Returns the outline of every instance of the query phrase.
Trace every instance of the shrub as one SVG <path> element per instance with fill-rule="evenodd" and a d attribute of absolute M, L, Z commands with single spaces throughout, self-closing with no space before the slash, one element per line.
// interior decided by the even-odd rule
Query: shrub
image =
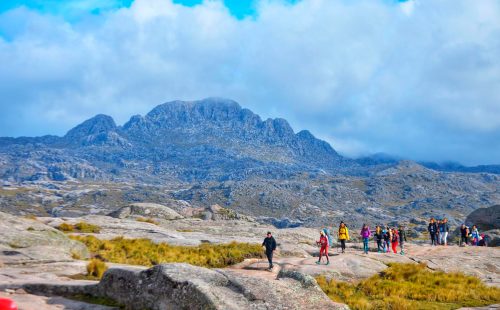
<path fill-rule="evenodd" d="M 98 279 L 101 279 L 103 274 L 108 268 L 106 264 L 102 261 L 94 258 L 88 263 L 87 268 L 87 275 L 91 277 L 94 277 Z"/>
<path fill-rule="evenodd" d="M 34 231 L 35 229 L 34 228 L 30 226 L 30 227 L 27 228 L 27 231 Z"/>
<path fill-rule="evenodd" d="M 100 233 L 100 227 L 96 225 L 91 224 L 84 222 L 80 222 L 74 225 L 67 223 L 63 223 L 56 227 L 57 229 L 62 231 L 65 232 L 70 232 L 91 233 Z"/>
<path fill-rule="evenodd" d="M 156 225 L 160 224 L 159 223 L 153 219 L 152 218 L 148 218 L 140 217 L 136 219 L 137 221 L 142 222 L 150 223 Z"/>
<path fill-rule="evenodd" d="M 93 236 L 71 236 L 71 238 L 79 241 L 85 244 L 93 255 L 101 257 L 103 260 L 111 262 L 136 265 L 151 266 L 164 263 L 182 262 L 204 267 L 217 268 L 224 267 L 241 262 L 246 258 L 262 257 L 262 247 L 258 244 L 239 243 L 235 242 L 227 244 L 202 244 L 198 246 L 176 246 L 163 243 L 157 244 L 148 239 L 127 239 L 120 237 L 109 240 L 101 240 Z"/>
<path fill-rule="evenodd" d="M 75 229 L 83 233 L 100 233 L 100 227 L 96 225 L 91 224 L 84 222 L 80 222 L 76 224 L 75 225 Z"/>
<path fill-rule="evenodd" d="M 500 302 L 500 289 L 484 285 L 479 279 L 459 273 L 432 272 L 423 264 L 406 264 L 394 263 L 381 273 L 358 283 L 353 284 L 332 280 L 328 281 L 324 276 L 317 277 L 318 283 L 323 290 L 332 300 L 348 304 L 353 309 L 454 309 L 462 307 L 475 307 L 493 304 Z"/>
<path fill-rule="evenodd" d="M 74 225 L 67 223 L 63 223 L 56 227 L 56 228 L 61 231 L 66 232 L 73 232 L 75 228 Z"/>

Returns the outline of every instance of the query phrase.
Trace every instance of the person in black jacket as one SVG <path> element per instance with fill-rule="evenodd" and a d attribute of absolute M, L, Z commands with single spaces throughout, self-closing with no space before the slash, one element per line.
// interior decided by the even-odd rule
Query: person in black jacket
<path fill-rule="evenodd" d="M 428 226 L 428 232 L 430 233 L 431 241 L 431 245 L 437 245 L 437 240 L 438 228 L 434 218 L 431 218 L 430 222 Z"/>
<path fill-rule="evenodd" d="M 272 261 L 273 257 L 273 253 L 276 249 L 276 242 L 274 238 L 271 233 L 272 232 L 267 232 L 267 236 L 264 240 L 262 244 L 263 247 L 265 247 L 265 251 L 269 264 L 269 269 L 270 271 L 273 267 L 273 263 Z"/>
<path fill-rule="evenodd" d="M 404 245 L 407 240 L 406 236 L 406 232 L 404 224 L 399 227 L 399 238 L 400 238 L 399 242 L 401 250 L 400 254 L 402 255 L 406 254 L 404 252 Z"/>

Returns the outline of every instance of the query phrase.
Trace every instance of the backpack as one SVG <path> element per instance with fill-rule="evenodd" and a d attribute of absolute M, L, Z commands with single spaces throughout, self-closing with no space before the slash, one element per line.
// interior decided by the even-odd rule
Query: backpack
<path fill-rule="evenodd" d="M 330 234 L 330 232 L 328 228 L 324 228 L 323 231 L 325 234 L 327 238 L 329 245 L 329 247 L 332 247 L 333 245 L 333 239 Z"/>

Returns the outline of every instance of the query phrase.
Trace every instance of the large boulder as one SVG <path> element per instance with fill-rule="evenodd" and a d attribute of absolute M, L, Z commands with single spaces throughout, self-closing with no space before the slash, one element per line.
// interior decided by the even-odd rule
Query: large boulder
<path fill-rule="evenodd" d="M 63 233 L 34 219 L 23 218 L 0 212 L 0 250 L 0 259 L 6 263 L 23 263 L 33 261 L 41 262 L 46 261 L 61 261 L 72 260 L 74 256 L 84 258 L 89 256 L 86 246 L 79 242 L 70 239 Z"/>
<path fill-rule="evenodd" d="M 486 208 L 481 208 L 474 211 L 468 215 L 465 221 L 466 225 L 470 226 L 475 225 L 479 228 L 480 231 L 483 231 L 496 229 L 500 229 L 500 205 L 496 205 Z"/>
<path fill-rule="evenodd" d="M 316 309 L 348 309 L 345 305 L 334 303 L 321 291 L 313 277 L 294 273 L 282 273 L 278 279 L 270 280 L 266 278 L 250 277 L 225 269 L 213 270 L 186 264 L 163 264 L 141 271 L 136 269 L 122 268 L 111 268 L 104 275 L 99 284 L 91 285 L 65 285 L 35 284 L 25 285 L 24 288 L 29 292 L 58 295 L 85 294 L 110 298 L 124 305 L 126 309 L 150 309 L 154 310 L 167 309 Z"/>
<path fill-rule="evenodd" d="M 133 217 L 148 217 L 161 219 L 168 220 L 172 220 L 184 218 L 179 213 L 168 207 L 160 204 L 150 203 L 133 203 L 110 213 L 109 216 L 122 219 L 122 218 Z"/>

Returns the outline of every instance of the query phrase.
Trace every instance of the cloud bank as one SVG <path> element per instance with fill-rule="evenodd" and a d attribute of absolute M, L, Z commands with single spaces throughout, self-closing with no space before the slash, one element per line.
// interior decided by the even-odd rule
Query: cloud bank
<path fill-rule="evenodd" d="M 98 113 L 110 114 L 121 124 L 132 115 L 146 113 L 157 104 L 176 99 L 188 100 L 214 96 L 231 98 L 264 117 L 284 117 L 290 121 L 295 130 L 309 129 L 317 136 L 329 141 L 338 151 L 349 156 L 379 152 L 383 152 L 419 160 L 454 160 L 469 164 L 500 163 L 500 7 L 500 2 L 494 0 L 472 1 L 466 0 L 412 1 L 402 2 L 363 0 L 304 0 L 293 4 L 277 1 L 260 1 L 257 6 L 257 15 L 240 20 L 233 17 L 221 1 L 208 1 L 193 7 L 186 7 L 167 0 L 136 0 L 130 7 L 82 16 L 76 21 L 69 22 L 62 17 L 20 7 L 0 14 L 0 136 L 62 134 L 81 121 Z"/>

